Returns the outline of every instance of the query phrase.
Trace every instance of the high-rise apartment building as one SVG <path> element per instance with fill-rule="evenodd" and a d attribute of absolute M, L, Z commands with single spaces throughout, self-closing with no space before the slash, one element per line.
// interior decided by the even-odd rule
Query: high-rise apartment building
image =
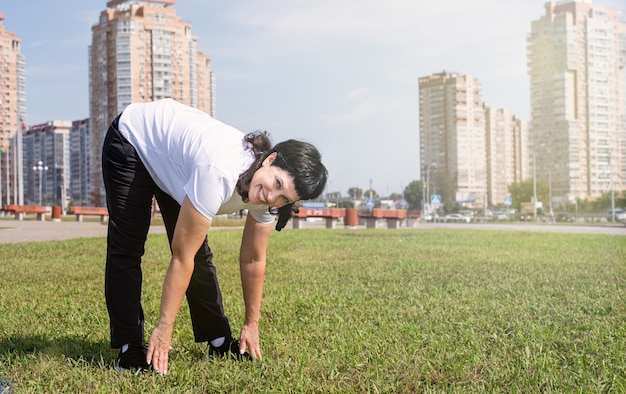
<path fill-rule="evenodd" d="M 421 169 L 423 178 L 428 184 L 429 194 L 439 194 L 449 203 L 458 202 L 470 207 L 480 207 L 484 206 L 487 182 L 485 113 L 481 99 L 481 85 L 474 77 L 455 73 L 443 72 L 419 79 L 420 137 Z"/>
<path fill-rule="evenodd" d="M 498 109 L 485 106 L 486 155 L 487 159 L 487 193 L 489 206 L 503 204 L 505 197 L 510 196 L 508 188 L 512 183 L 518 183 L 533 176 L 528 172 L 528 131 L 527 122 L 512 115 L 508 109 Z"/>
<path fill-rule="evenodd" d="M 26 202 L 32 204 L 40 204 L 61 206 L 64 212 L 69 204 L 70 167 L 70 135 L 71 121 L 54 120 L 48 122 L 28 127 L 23 136 L 25 195 Z"/>
<path fill-rule="evenodd" d="M 514 172 L 513 176 L 514 182 L 520 182 L 532 178 L 532 173 L 529 164 L 529 128 L 528 121 L 522 119 L 514 115 L 512 123 L 513 128 L 512 133 L 514 140 L 514 155 L 512 159 L 514 162 Z"/>
<path fill-rule="evenodd" d="M 482 102 L 481 84 L 474 76 L 443 72 L 419 79 L 420 115 L 420 139 L 422 179 L 427 185 L 427 193 L 440 195 L 447 203 L 455 203 L 472 208 L 482 208 L 489 206 L 503 205 L 509 194 L 508 187 L 513 183 L 521 182 L 531 176 L 528 167 L 528 123 L 510 114 L 509 109 L 500 109 L 492 108 Z"/>
<path fill-rule="evenodd" d="M 93 180 L 93 161 L 94 147 L 89 118 L 72 122 L 69 141 L 70 147 L 70 176 L 69 195 L 74 205 L 81 206 L 89 205 L 92 200 L 94 183 Z"/>
<path fill-rule="evenodd" d="M 612 190 L 621 191 L 626 190 L 626 20 L 624 15 L 615 8 L 593 4 L 589 1 L 574 2 L 550 2 L 545 4 L 545 15 L 532 22 L 531 32 L 528 37 L 528 70 L 531 88 L 531 119 L 529 128 L 531 164 L 535 161 L 537 178 L 550 185 L 554 203 L 594 198 Z"/>
<path fill-rule="evenodd" d="M 0 14 L 0 143 L 0 202 L 5 203 L 23 203 L 22 158 L 21 149 L 17 149 L 21 138 L 20 132 L 26 118 L 26 91 L 25 60 L 21 50 L 21 39 L 11 32 L 6 31 L 4 25 L 5 14 Z"/>
<path fill-rule="evenodd" d="M 90 116 L 94 146 L 94 176 L 93 205 L 104 205 L 104 192 L 100 165 L 101 155 L 100 149 L 109 124 L 126 106 L 134 102 L 143 102 L 166 98 L 171 98 L 214 115 L 215 109 L 214 86 L 209 57 L 200 51 L 196 37 L 191 34 L 191 24 L 182 20 L 173 8 L 176 0 L 114 0 L 107 2 L 107 9 L 101 13 L 99 22 L 92 27 L 92 43 L 90 47 Z"/>

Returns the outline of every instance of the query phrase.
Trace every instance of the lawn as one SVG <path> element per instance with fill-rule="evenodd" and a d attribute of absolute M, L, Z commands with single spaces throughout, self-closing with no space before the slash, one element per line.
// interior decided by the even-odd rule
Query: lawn
<path fill-rule="evenodd" d="M 626 392 L 626 237 L 619 236 L 501 231 L 441 230 L 343 230 L 307 229 L 276 232 L 271 239 L 261 322 L 263 361 L 205 360 L 206 344 L 194 344 L 187 307 L 184 302 L 176 325 L 167 377 L 151 373 L 118 372 L 113 368 L 117 351 L 109 348 L 107 314 L 103 296 L 105 238 L 50 242 L 1 245 L 0 257 L 0 380 L 11 384 L 12 393 L 86 392 L 186 392 L 193 393 L 240 392 L 349 393 L 448 392 Z M 230 229 L 209 232 L 224 296 L 225 307 L 237 334 L 244 317 L 237 258 L 241 231 Z M 144 262 L 143 302 L 149 336 L 158 314 L 160 291 L 169 251 L 165 235 L 150 235 Z"/>

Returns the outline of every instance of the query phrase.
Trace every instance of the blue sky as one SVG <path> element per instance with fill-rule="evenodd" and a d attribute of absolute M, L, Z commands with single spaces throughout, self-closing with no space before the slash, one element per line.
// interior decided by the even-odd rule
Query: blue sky
<path fill-rule="evenodd" d="M 176 0 L 177 15 L 190 22 L 203 52 L 211 56 L 217 90 L 217 118 L 244 131 L 269 130 L 275 142 L 290 138 L 304 139 L 318 146 L 331 175 L 327 191 L 345 192 L 352 186 L 368 189 L 370 185 L 381 195 L 402 191 L 411 181 L 419 179 L 419 125 L 418 78 L 445 70 L 475 75 L 482 84 L 484 101 L 492 107 L 507 108 L 522 119 L 530 119 L 528 78 L 526 72 L 526 37 L 533 21 L 544 15 L 545 0 L 438 0 L 220 0 Z M 88 90 L 88 48 L 91 38 L 91 29 L 106 6 L 106 0 L 5 0 L 0 2 L 0 12 L 5 14 L 4 28 L 21 37 L 27 72 L 27 125 L 55 119 L 75 120 L 89 117 Z M 626 10 L 623 0 L 595 0 L 594 3 Z"/>

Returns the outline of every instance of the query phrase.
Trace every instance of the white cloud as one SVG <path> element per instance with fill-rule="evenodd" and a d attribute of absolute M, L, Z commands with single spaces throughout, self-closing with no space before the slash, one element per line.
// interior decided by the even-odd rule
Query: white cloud
<path fill-rule="evenodd" d="M 369 117 L 377 110 L 376 100 L 372 97 L 357 100 L 357 102 L 351 101 L 352 105 L 339 108 L 337 108 L 345 111 L 344 113 L 325 115 L 321 118 L 332 124 L 352 124 L 364 122 Z"/>
<path fill-rule="evenodd" d="M 364 88 L 357 88 L 347 93 L 345 97 L 344 98 L 344 102 L 351 102 L 360 98 L 368 94 L 368 89 Z"/>
<path fill-rule="evenodd" d="M 479 2 L 470 2 L 463 0 L 429 2 L 410 0 L 390 0 L 383 2 L 376 0 L 344 1 L 330 0 L 256 0 L 246 2 L 233 8 L 229 16 L 232 23 L 252 32 L 251 39 L 279 44 L 273 50 L 303 52 L 350 43 L 368 44 L 373 46 L 382 45 L 409 51 L 417 45 L 423 45 L 431 51 L 440 51 L 465 45 L 477 45 L 472 38 L 497 38 L 502 9 L 501 0 L 486 0 Z"/>

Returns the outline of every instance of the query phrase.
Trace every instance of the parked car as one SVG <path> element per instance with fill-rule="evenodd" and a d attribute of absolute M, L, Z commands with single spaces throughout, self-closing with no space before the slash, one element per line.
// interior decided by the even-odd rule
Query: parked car
<path fill-rule="evenodd" d="M 500 220 L 508 220 L 508 215 L 506 211 L 504 210 L 498 210 L 493 213 L 495 219 Z"/>
<path fill-rule="evenodd" d="M 445 216 L 444 217 L 444 222 L 463 222 L 470 223 L 471 219 L 470 217 L 462 215 L 457 213 L 452 213 L 454 214 L 449 214 Z"/>
<path fill-rule="evenodd" d="M 528 221 L 532 220 L 532 215 L 526 212 L 518 212 L 515 216 L 515 220 L 520 221 Z"/>
<path fill-rule="evenodd" d="M 574 218 L 573 216 L 566 212 L 560 212 L 556 214 L 556 221 L 559 222 L 574 222 Z"/>
<path fill-rule="evenodd" d="M 488 210 L 479 210 L 475 216 L 474 215 L 474 220 L 477 221 L 490 221 L 494 219 L 494 215 L 492 210 L 486 209 Z"/>
<path fill-rule="evenodd" d="M 474 216 L 474 212 L 471 210 L 459 210 L 461 211 L 457 212 L 463 216 L 472 218 Z"/>
<path fill-rule="evenodd" d="M 614 212 L 615 214 L 615 221 L 626 221 L 626 211 L 622 208 L 620 208 L 616 207 Z M 613 218 L 612 211 L 610 208 L 607 212 L 607 220 L 612 222 Z"/>

